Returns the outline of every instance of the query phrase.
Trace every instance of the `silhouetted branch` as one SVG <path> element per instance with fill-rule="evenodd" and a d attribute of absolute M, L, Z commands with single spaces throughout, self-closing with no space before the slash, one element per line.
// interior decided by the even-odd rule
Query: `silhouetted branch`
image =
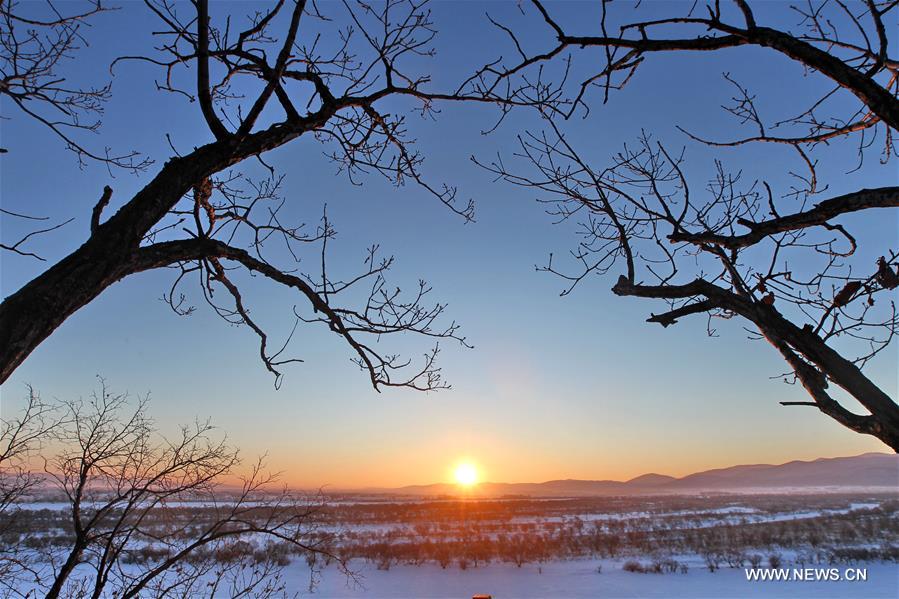
<path fill-rule="evenodd" d="M 694 5 L 654 4 L 652 18 L 641 18 L 641 6 L 612 11 L 608 2 L 598 2 L 599 18 L 566 21 L 594 31 L 572 32 L 553 16 L 553 6 L 533 0 L 531 13 L 553 39 L 541 48 L 513 27 L 494 22 L 512 43 L 512 62 L 489 61 L 468 84 L 515 101 L 530 97 L 544 120 L 546 131 L 521 134 L 513 162 L 500 156 L 492 162 L 475 161 L 504 181 L 542 194 L 540 198 L 556 221 L 577 221 L 578 240 L 565 267 L 553 255 L 542 269 L 564 278 L 566 295 L 592 276 L 623 272 L 612 289 L 614 294 L 662 300 L 668 308 L 647 320 L 668 327 L 689 314 L 743 318 L 782 355 L 821 411 L 854 431 L 873 435 L 899 452 L 899 406 L 860 369 L 891 344 L 899 328 L 892 290 L 899 286 L 899 251 L 880 247 L 876 268 L 856 251 L 870 241 L 844 216 L 899 207 L 899 188 L 891 186 L 853 191 L 822 200 L 813 197 L 825 192 L 814 155 L 836 138 L 856 138 L 860 165 L 875 140 L 882 143 L 884 165 L 897 156 L 893 136 L 899 124 L 899 62 L 889 56 L 888 24 L 899 6 L 896 2 L 840 3 L 791 7 L 801 20 L 798 33 L 767 26 L 749 0 Z M 685 175 L 686 151 L 672 152 L 646 132 L 597 167 L 569 140 L 566 120 L 578 113 L 589 114 L 593 90 L 601 92 L 596 102 L 606 103 L 612 90 L 622 90 L 657 53 L 708 52 L 737 49 L 766 51 L 805 68 L 827 82 L 825 90 L 781 121 L 765 122 L 753 91 L 728 72 L 723 76 L 737 91 L 724 109 L 754 133 L 717 141 L 678 127 L 690 140 L 720 149 L 752 143 L 784 143 L 795 149 L 804 173 L 788 172 L 798 182 L 778 194 L 767 180 L 744 181 L 741 171 L 730 171 L 717 156 L 706 182 Z M 842 387 L 871 414 L 853 415 L 825 392 L 827 380 Z M 830 346 L 838 338 L 845 356 Z"/>
<path fill-rule="evenodd" d="M 112 66 L 135 61 L 161 70 L 158 89 L 197 101 L 212 141 L 166 161 L 152 179 L 101 225 L 99 217 L 108 200 L 106 192 L 95 208 L 88 242 L 3 301 L 0 311 L 0 380 L 5 380 L 27 355 L 68 317 L 120 278 L 148 268 L 173 267 L 181 272 L 166 297 L 177 314 L 193 311 L 181 289 L 189 274 L 198 276 L 200 293 L 218 314 L 231 323 L 247 325 L 260 340 L 260 357 L 280 383 L 280 365 L 301 360 L 281 357 L 287 346 L 272 350 L 268 335 L 248 306 L 240 283 L 220 260 L 226 260 L 301 292 L 329 328 L 347 342 L 375 385 L 403 385 L 427 390 L 445 387 L 433 362 L 436 349 L 426 355 L 423 368 L 406 377 L 397 375 L 410 361 L 361 343 L 358 336 L 404 333 L 461 340 L 455 323 L 437 326 L 445 306 L 424 307 L 419 303 L 429 288 L 423 285 L 409 301 L 388 290 L 383 276 L 392 261 L 367 264 L 362 274 L 344 279 L 325 272 L 318 274 L 294 272 L 308 246 L 334 237 L 331 226 L 316 234 L 283 219 L 282 207 L 290 200 L 280 197 L 281 177 L 270 167 L 268 180 L 254 181 L 231 168 L 304 136 L 316 139 L 353 184 L 364 174 L 379 174 L 398 186 L 410 181 L 467 220 L 473 219 L 473 203 L 458 203 L 454 186 L 430 183 L 421 171 L 424 160 L 407 133 L 404 114 L 380 107 L 392 98 L 403 97 L 415 102 L 414 112 L 430 115 L 435 101 L 498 102 L 498 98 L 426 90 L 430 76 L 416 73 L 419 59 L 432 56 L 435 31 L 425 1 L 393 0 L 375 6 L 362 3 L 329 4 L 329 16 L 305 2 L 279 0 L 241 21 L 226 12 L 232 7 L 200 1 L 191 5 L 149 0 L 146 5 L 158 24 L 155 34 L 161 42 L 155 53 L 118 58 Z M 372 282 L 370 301 L 358 309 L 336 305 L 336 295 Z M 211 292 L 220 285 L 231 303 L 223 306 Z M 196 67 L 196 76 L 180 77 L 180 69 Z M 297 315 L 297 323 L 319 319 Z M 240 81 L 241 95 L 232 91 Z"/>
<path fill-rule="evenodd" d="M 892 208 L 899 207 L 899 187 L 886 187 L 875 189 L 864 189 L 820 202 L 811 209 L 793 215 L 757 222 L 739 219 L 738 223 L 750 229 L 749 233 L 736 236 L 726 236 L 705 232 L 699 233 L 675 232 L 667 237 L 674 242 L 687 242 L 699 245 L 709 243 L 722 246 L 728 249 L 743 248 L 767 239 L 774 234 L 828 224 L 830 220 L 848 213 L 874 208 Z"/>
<path fill-rule="evenodd" d="M 82 31 L 100 14 L 114 10 L 104 5 L 103 0 L 89 0 L 87 10 L 69 12 L 70 4 L 63 5 L 62 12 L 51 2 L 18 2 L 14 0 L 1 0 L 0 8 L 0 94 L 4 95 L 24 114 L 51 130 L 82 162 L 85 158 L 134 171 L 149 167 L 150 161 L 133 152 L 122 154 L 111 154 L 108 148 L 101 152 L 89 149 L 80 139 L 78 133 L 95 132 L 99 129 L 104 103 L 111 97 L 111 86 L 93 87 L 71 86 L 60 72 L 61 65 L 74 58 L 76 53 L 87 43 Z"/>
<path fill-rule="evenodd" d="M 47 261 L 35 252 L 25 250 L 21 247 L 32 238 L 39 235 L 52 232 L 72 222 L 75 219 L 69 219 L 49 227 L 33 230 L 25 234 L 12 244 L 8 244 L 0 242 L 0 250 L 10 251 L 21 256 L 34 258 L 40 261 Z M 43 221 L 48 220 L 47 217 L 37 217 L 25 215 L 9 211 L 4 209 L 0 209 L 0 213 L 11 217 L 31 221 Z"/>
<path fill-rule="evenodd" d="M 112 188 L 108 186 L 104 186 L 103 194 L 95 206 L 92 212 L 90 229 L 92 234 L 95 233 L 100 225 L 100 219 L 102 212 L 109 203 L 113 192 Z"/>

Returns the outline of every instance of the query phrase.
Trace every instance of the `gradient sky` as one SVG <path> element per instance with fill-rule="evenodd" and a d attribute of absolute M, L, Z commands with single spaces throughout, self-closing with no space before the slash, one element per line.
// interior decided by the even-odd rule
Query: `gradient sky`
<path fill-rule="evenodd" d="M 643 321 L 658 304 L 612 296 L 613 276 L 589 280 L 574 295 L 558 298 L 563 282 L 533 267 L 572 246 L 571 229 L 554 226 L 530 193 L 498 183 L 468 160 L 512 152 L 516 132 L 540 124 L 529 115 L 516 115 L 489 137 L 480 134 L 497 116 L 489 107 L 444 105 L 435 122 L 412 119 L 411 128 L 428 158 L 423 171 L 434 180 L 447 180 L 477 202 L 476 223 L 467 225 L 414 186 L 396 189 L 373 177 L 355 188 L 321 155 L 321 146 L 306 138 L 271 154 L 269 160 L 283 172 L 291 217 L 315 224 L 325 203 L 338 233 L 333 264 L 358 265 L 368 244 L 376 242 L 398 259 L 390 280 L 410 288 L 420 276 L 434 284 L 434 298 L 447 303 L 475 350 L 445 344 L 440 362 L 453 390 L 427 394 L 404 390 L 373 391 L 344 344 L 324 331 L 302 328 L 292 344 L 293 353 L 306 362 L 289 368 L 279 391 L 258 359 L 256 339 L 247 328 L 227 326 L 200 303 L 196 315 L 177 318 L 160 298 L 173 280 L 170 272 L 151 272 L 119 282 L 69 320 L 39 347 L 1 388 L 4 418 L 18 406 L 29 382 L 47 397 L 87 396 L 102 374 L 114 389 L 152 396 L 151 412 L 163 430 L 209 416 L 249 458 L 268 451 L 270 465 L 293 484 L 345 486 L 396 485 L 450 480 L 450 466 L 465 456 L 479 464 L 483 478 L 496 481 L 537 481 L 559 478 L 623 479 L 650 471 L 674 475 L 739 463 L 777 462 L 886 450 L 877 440 L 852 433 L 812 409 L 779 407 L 778 401 L 806 399 L 803 390 L 776 379 L 786 366 L 766 343 L 748 341 L 736 322 L 719 325 L 720 337 L 708 339 L 703 319 L 687 319 L 667 330 Z M 570 138 L 598 163 L 645 128 L 675 146 L 686 142 L 674 125 L 715 133 L 732 124 L 718 107 L 732 96 L 720 75 L 727 70 L 765 88 L 764 108 L 774 116 L 796 112 L 790 87 L 804 75 L 797 67 L 766 53 L 740 50 L 702 56 L 653 57 L 625 93 L 568 127 Z M 153 176 L 158 166 L 137 177 L 90 164 L 82 170 L 48 131 L 17 115 L 4 102 L 2 129 L 2 202 L 5 208 L 76 221 L 32 246 L 53 262 L 85 240 L 91 210 L 105 184 L 116 189 L 110 212 Z M 197 105 L 154 90 L 157 72 L 142 64 L 118 66 L 101 135 L 87 142 L 121 150 L 140 149 L 161 164 L 168 158 L 166 131 L 182 149 L 209 142 Z M 430 62 L 435 89 L 450 88 L 474 67 L 510 49 L 483 13 L 517 23 L 536 40 L 551 41 L 532 11 L 521 17 L 515 3 L 438 2 L 432 6 L 439 34 L 437 58 Z M 100 17 L 87 35 L 92 46 L 64 69 L 73 80 L 103 82 L 112 57 L 146 51 L 156 24 L 143 4 L 124 2 L 123 10 Z M 859 172 L 844 174 L 854 164 L 853 147 L 837 144 L 820 158 L 834 193 L 896 182 L 895 164 L 884 167 L 871 159 Z M 729 152 L 721 158 L 784 187 L 784 163 L 799 168 L 785 149 L 765 147 Z M 252 284 L 250 302 L 272 332 L 284 334 L 290 329 L 292 298 L 274 285 Z M 894 216 L 854 220 L 867 241 L 860 250 L 873 261 L 882 247 L 896 244 L 897 221 Z M 7 296 L 42 270 L 43 263 L 3 254 L 2 293 Z M 895 398 L 897 391 L 897 350 L 895 344 L 869 366 L 870 375 Z M 707 179 L 713 154 L 691 145 L 688 166 L 700 181 Z M 580 4 L 557 7 L 576 27 L 593 8 Z M 213 9 L 245 15 L 253 4 L 213 5 Z M 428 345 L 412 338 L 400 345 L 418 356 Z M 2 233 L 11 239 L 20 229 L 6 218 Z M 774 20 L 776 2 L 761 16 Z"/>

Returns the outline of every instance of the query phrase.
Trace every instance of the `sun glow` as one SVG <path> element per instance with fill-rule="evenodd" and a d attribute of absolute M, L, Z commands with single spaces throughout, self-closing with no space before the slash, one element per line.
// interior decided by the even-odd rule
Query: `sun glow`
<path fill-rule="evenodd" d="M 478 483 L 478 471 L 474 464 L 467 462 L 462 462 L 455 467 L 454 474 L 455 481 L 460 485 L 464 487 L 470 487 Z"/>

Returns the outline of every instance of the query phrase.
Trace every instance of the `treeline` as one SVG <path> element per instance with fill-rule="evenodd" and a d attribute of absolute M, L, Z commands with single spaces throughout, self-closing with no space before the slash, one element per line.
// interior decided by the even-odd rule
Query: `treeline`
<path fill-rule="evenodd" d="M 546 499 L 522 497 L 511 497 L 495 499 L 462 499 L 454 498 L 418 500 L 398 497 L 395 501 L 352 501 L 352 496 L 340 497 L 338 502 L 325 501 L 321 514 L 325 521 L 337 524 L 432 524 L 446 522 L 487 522 L 530 521 L 549 518 L 565 518 L 588 514 L 602 514 L 610 518 L 632 519 L 638 515 L 649 518 L 668 517 L 677 512 L 683 512 L 685 516 L 706 517 L 711 513 L 729 509 L 751 508 L 757 514 L 787 513 L 811 510 L 828 510 L 847 509 L 852 503 L 869 502 L 887 506 L 892 503 L 895 512 L 897 502 L 895 496 L 877 495 L 862 498 L 857 494 L 797 495 L 722 495 L 693 496 L 679 495 L 653 496 L 620 496 Z"/>
<path fill-rule="evenodd" d="M 308 540 L 339 558 L 367 560 L 383 570 L 398 564 L 419 565 L 429 563 L 464 569 L 494 563 L 523 564 L 586 558 L 640 558 L 627 560 L 629 571 L 651 573 L 683 571 L 683 565 L 672 560 L 671 555 L 698 555 L 709 569 L 779 563 L 784 550 L 803 563 L 849 563 L 877 560 L 899 561 L 899 500 L 882 501 L 878 507 L 797 518 L 789 509 L 807 514 L 810 509 L 845 509 L 851 504 L 846 498 L 826 497 L 803 503 L 796 497 L 764 497 L 743 503 L 756 511 L 747 514 L 733 509 L 733 498 L 667 498 L 642 501 L 636 513 L 633 498 L 600 498 L 548 501 L 526 499 L 323 505 L 305 509 L 303 516 L 309 520 Z M 168 558 L 172 549 L 152 543 L 153 536 L 171 541 L 195 538 L 223 507 L 175 506 L 146 513 L 141 528 L 147 540 L 128 551 L 124 561 L 135 563 L 157 563 Z M 22 542 L 30 551 L 45 552 L 72 544 L 71 515 L 63 510 L 14 510 L 0 516 L 0 542 L 9 547 Z M 197 559 L 228 563 L 240 560 L 286 564 L 297 558 L 323 559 L 277 542 L 255 543 L 251 540 L 216 547 L 214 554 L 198 554 Z M 266 518 L 270 508 L 247 508 L 246 518 Z M 581 517 L 586 513 L 599 515 L 599 505 L 620 510 L 602 513 L 600 518 Z M 716 514 L 709 504 L 726 511 Z"/>
<path fill-rule="evenodd" d="M 789 550 L 804 563 L 851 563 L 876 560 L 899 561 L 899 516 L 881 508 L 801 519 L 685 527 L 665 525 L 654 529 L 648 526 L 656 520 L 584 522 L 580 519 L 514 526 L 515 532 L 497 532 L 497 524 L 468 523 L 447 536 L 418 534 L 407 529 L 351 533 L 341 538 L 341 552 L 347 558 L 368 560 L 382 570 L 398 564 L 417 565 L 434 562 L 444 568 L 455 566 L 463 569 L 498 562 L 521 565 L 558 560 L 647 556 L 660 558 L 638 567 L 631 565 L 631 571 L 652 572 L 682 571 L 681 564 L 673 562 L 665 556 L 687 554 L 700 556 L 711 572 L 723 567 L 742 567 L 781 562 L 780 551 Z"/>

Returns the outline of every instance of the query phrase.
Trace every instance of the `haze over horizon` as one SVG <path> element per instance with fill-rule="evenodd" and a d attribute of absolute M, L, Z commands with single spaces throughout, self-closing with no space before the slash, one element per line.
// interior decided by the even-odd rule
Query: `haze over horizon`
<path fill-rule="evenodd" d="M 403 484 L 396 486 L 325 486 L 320 489 L 325 492 L 359 492 L 400 491 L 422 487 L 459 487 L 462 494 L 465 487 L 474 487 L 496 485 L 537 485 L 560 482 L 580 482 L 625 483 L 638 482 L 642 479 L 664 479 L 679 480 L 698 475 L 721 472 L 728 472 L 747 468 L 776 469 L 788 466 L 797 466 L 801 468 L 817 463 L 839 461 L 847 463 L 838 465 L 833 471 L 843 470 L 854 465 L 861 464 L 864 459 L 890 457 L 896 460 L 896 475 L 899 479 L 899 455 L 883 451 L 874 451 L 855 455 L 821 457 L 807 460 L 793 460 L 775 463 L 743 463 L 692 471 L 679 475 L 672 475 L 664 472 L 648 471 L 629 478 L 613 479 L 597 477 L 585 478 L 560 478 L 541 480 L 489 480 L 479 477 L 477 481 L 469 485 L 461 484 L 451 478 L 444 480 L 436 480 L 428 483 Z M 297 490 L 312 490 L 297 485 Z"/>
<path fill-rule="evenodd" d="M 315 228 L 324 206 L 335 229 L 332 263 L 345 272 L 357 268 L 373 242 L 398 259 L 390 280 L 408 290 L 424 277 L 433 287 L 433 301 L 448 302 L 447 319 L 459 322 L 474 350 L 442 343 L 439 363 L 453 390 L 425 394 L 390 388 L 376 394 L 342 343 L 326 331 L 300 328 L 288 352 L 305 362 L 289 366 L 279 391 L 258 359 L 258 344 L 250 330 L 226 326 L 196 296 L 189 299 L 199 310 L 188 318 L 178 318 L 160 298 L 172 283 L 172 272 L 153 271 L 124 279 L 67 320 L 1 387 L 4 414 L 20 406 L 28 383 L 46 397 L 85 398 L 103 375 L 114 390 L 152 396 L 149 411 L 164 432 L 209 416 L 249 462 L 262 453 L 287 484 L 297 487 L 390 487 L 452 481 L 454 467 L 465 459 L 477 465 L 481 480 L 538 481 L 559 479 L 626 480 L 652 471 L 674 476 L 740 464 L 774 463 L 886 451 L 878 440 L 851 432 L 809 407 L 781 407 L 779 401 L 808 401 L 804 390 L 779 379 L 786 367 L 778 353 L 762 341 L 749 342 L 739 323 L 719 320 L 710 340 L 701 316 L 664 329 L 644 321 L 658 305 L 612 295 L 613 275 L 590 280 L 570 296 L 559 298 L 565 282 L 533 268 L 572 247 L 572 229 L 554 225 L 530 192 L 494 183 L 492 175 L 470 164 L 471 154 L 487 160 L 514 143 L 515 133 L 540 124 L 516 112 L 491 136 L 480 135 L 495 122 L 496 112 L 475 105 L 444 106 L 435 121 L 410 119 L 408 125 L 426 159 L 423 170 L 435 180 L 447 180 L 476 201 L 476 222 L 468 225 L 413 186 L 397 188 L 370 176 L 360 188 L 349 184 L 314 143 L 297 142 L 266 157 L 285 177 L 286 216 Z M 102 143 L 126 151 L 137 148 L 158 161 L 145 175 L 110 174 L 93 163 L 82 169 L 47 129 L 25 118 L 3 121 L 3 137 L 17 146 L 1 159 L 4 207 L 77 219 L 38 244 L 47 264 L 4 254 L 0 282 L 6 296 L 84 241 L 92 208 L 105 184 L 115 189 L 109 215 L 149 180 L 172 152 L 159 123 L 165 123 L 175 147 L 188 149 L 211 140 L 196 104 L 157 92 L 146 64 L 119 64 L 113 79 L 113 96 L 104 116 Z M 709 132 L 729 117 L 717 108 L 734 93 L 718 74 L 732 68 L 725 55 L 659 57 L 642 69 L 625 96 L 613 95 L 608 105 L 571 126 L 570 137 L 600 163 L 645 128 L 676 146 L 685 142 L 675 124 Z M 439 67 L 433 74 L 433 88 L 450 88 L 483 62 L 482 48 L 469 40 L 497 36 L 479 3 L 434 3 Z M 100 82 L 111 60 L 154 45 L 144 6 L 127 2 L 122 10 L 99 15 L 83 59 L 65 66 L 73 77 Z M 293 326 L 292 295 L 274 286 L 259 284 L 250 298 L 260 320 L 283 341 Z M 752 165 L 747 178 L 766 172 L 775 188 L 790 184 L 780 163 L 796 159 L 787 149 L 753 146 L 726 152 L 734 165 Z M 896 181 L 872 160 L 857 171 L 831 180 L 829 194 Z M 893 398 L 897 395 L 899 348 L 895 342 L 865 369 Z M 802 69 L 761 61 L 741 66 L 747 79 L 786 88 Z M 875 249 L 896 236 L 896 221 L 858 216 Z M 820 165 L 842 173 L 855 159 L 855 146 L 836 141 Z M 707 179 L 715 153 L 691 147 L 687 166 L 697 178 Z M 682 106 L 678 123 L 652 109 L 659 87 L 664 85 L 670 104 Z M 490 16 L 507 23 L 519 19 L 515 3 L 489 3 Z M 401 350 L 417 358 L 427 347 L 414 339 L 400 343 Z M 705 69 L 669 69 L 670 61 L 704 60 Z M 531 18 L 519 24 L 537 39 L 547 33 Z M 3 219 L 3 236 L 15 237 L 17 224 Z M 776 97 L 771 112 L 791 110 Z M 60 200 L 59 188 L 78 191 Z"/>

